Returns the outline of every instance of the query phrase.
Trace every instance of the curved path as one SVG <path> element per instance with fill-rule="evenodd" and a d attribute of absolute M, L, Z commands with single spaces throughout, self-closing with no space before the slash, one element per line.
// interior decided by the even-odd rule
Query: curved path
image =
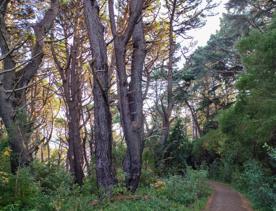
<path fill-rule="evenodd" d="M 204 211 L 253 211 L 251 207 L 249 202 L 238 192 L 235 191 L 228 186 L 224 184 L 217 182 L 210 181 L 209 183 L 214 192 L 213 193 L 211 197 L 209 198 L 208 202 Z"/>

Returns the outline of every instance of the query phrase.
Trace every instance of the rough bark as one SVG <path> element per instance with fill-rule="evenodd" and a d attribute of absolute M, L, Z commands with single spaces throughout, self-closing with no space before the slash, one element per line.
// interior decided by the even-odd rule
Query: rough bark
<path fill-rule="evenodd" d="M 80 134 L 80 120 L 81 104 L 80 84 L 78 76 L 77 68 L 75 63 L 78 55 L 74 55 L 74 53 L 72 53 L 73 60 L 72 65 L 70 69 L 71 74 L 70 78 L 71 78 L 70 90 L 71 96 L 67 97 L 68 112 L 68 116 L 69 146 L 69 158 L 70 170 L 74 176 L 77 183 L 81 185 L 83 182 L 84 175 L 82 167 L 83 165 L 83 157 L 82 142 Z"/>
<path fill-rule="evenodd" d="M 121 121 L 127 146 L 127 150 L 123 165 L 126 176 L 126 185 L 128 189 L 134 192 L 137 188 L 139 184 L 142 164 L 142 155 L 144 138 L 143 117 L 143 104 L 142 81 L 142 75 L 144 66 L 144 62 L 146 53 L 142 17 L 141 17 L 143 1 L 135 0 L 130 2 L 130 14 L 126 30 L 120 35 L 117 34 L 112 1 L 109 1 L 109 11 L 113 36 L 114 36 L 114 47 L 118 82 L 117 84 L 119 96 L 119 106 Z M 133 45 L 132 60 L 130 74 L 130 83 L 127 82 L 127 77 L 125 61 L 126 61 L 126 46 L 132 36 Z"/>
<path fill-rule="evenodd" d="M 170 122 L 169 120 L 170 116 L 168 115 L 163 113 L 162 120 L 162 130 L 161 134 L 160 143 L 163 147 L 165 145 L 168 139 L 169 135 L 170 126 Z"/>
<path fill-rule="evenodd" d="M 69 141 L 68 139 L 69 145 L 68 154 L 70 169 L 71 172 L 74 176 L 75 180 L 78 184 L 82 185 L 84 176 L 83 169 L 82 170 L 83 162 L 83 154 L 81 138 L 80 137 L 79 116 L 74 106 L 73 108 L 72 105 L 69 105 L 69 116 L 70 114 L 68 125 L 68 131 Z"/>
<path fill-rule="evenodd" d="M 108 194 L 111 193 L 112 187 L 115 182 L 115 176 L 113 175 L 112 166 L 112 119 L 110 110 L 109 105 L 109 82 L 108 65 L 106 44 L 104 38 L 104 27 L 101 22 L 99 16 L 99 10 L 98 5 L 96 0 L 84 0 L 85 14 L 86 22 L 88 31 L 91 50 L 92 52 L 93 60 L 91 63 L 91 67 L 93 75 L 93 91 L 95 107 L 94 110 L 94 117 L 96 157 L 96 170 L 97 182 L 100 189 L 101 190 Z"/>

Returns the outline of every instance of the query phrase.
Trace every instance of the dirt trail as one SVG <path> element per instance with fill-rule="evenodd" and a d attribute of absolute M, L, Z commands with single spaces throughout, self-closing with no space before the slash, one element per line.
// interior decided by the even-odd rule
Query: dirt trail
<path fill-rule="evenodd" d="M 209 182 L 210 185 L 214 191 L 212 195 L 209 199 L 205 209 L 203 210 L 206 211 L 253 211 L 248 201 L 239 193 L 235 191 L 226 185 L 218 182 L 214 182 L 213 181 Z"/>

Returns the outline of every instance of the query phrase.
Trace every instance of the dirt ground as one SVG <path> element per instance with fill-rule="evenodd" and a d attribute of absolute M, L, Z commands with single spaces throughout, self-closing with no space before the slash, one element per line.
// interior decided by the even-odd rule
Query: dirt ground
<path fill-rule="evenodd" d="M 213 190 L 213 194 L 212 195 L 209 199 L 205 209 L 203 210 L 206 211 L 253 211 L 247 199 L 243 197 L 240 193 L 235 191 L 228 186 L 224 184 L 218 182 L 214 182 L 212 181 L 208 183 L 210 184 L 210 185 Z"/>

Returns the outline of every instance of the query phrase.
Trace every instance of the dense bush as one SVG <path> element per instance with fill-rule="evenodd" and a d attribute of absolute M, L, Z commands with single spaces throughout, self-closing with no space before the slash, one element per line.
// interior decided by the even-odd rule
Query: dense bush
<path fill-rule="evenodd" d="M 247 162 L 244 165 L 244 169 L 241 174 L 240 177 L 236 178 L 236 182 L 235 183 L 239 189 L 246 193 L 252 201 L 254 201 L 256 207 L 260 209 L 261 210 L 276 210 L 276 176 L 266 176 L 265 171 L 260 163 L 254 160 L 252 160 Z"/>
<path fill-rule="evenodd" d="M 155 182 L 150 185 L 152 186 L 143 186 L 138 190 L 137 194 L 132 196 L 135 199 L 131 200 L 123 200 L 123 196 L 121 195 L 122 201 L 116 201 L 105 206 L 104 205 L 104 210 L 108 210 L 112 211 L 116 210 L 120 211 L 137 210 L 137 211 L 144 210 L 171 210 L 188 211 L 192 210 L 197 211 L 202 210 L 206 203 L 208 196 L 210 192 L 207 186 L 206 181 L 207 172 L 203 170 L 198 171 L 187 169 L 187 173 L 185 177 L 179 176 L 169 176 L 164 179 L 158 178 L 160 179 L 155 178 Z M 136 196 L 138 199 L 135 200 Z"/>
<path fill-rule="evenodd" d="M 10 172 L 10 157 L 11 151 L 9 147 L 8 146 L 8 141 L 7 137 L 3 136 L 5 137 L 0 137 L 0 174 L 6 172 Z"/>
<path fill-rule="evenodd" d="M 193 170 L 189 170 L 184 178 L 179 176 L 172 176 L 165 180 L 165 184 L 166 184 L 164 188 L 161 192 L 162 195 L 167 197 L 170 200 L 187 205 L 194 203 L 198 198 L 204 197 L 208 196 L 208 188 L 205 182 L 205 180 L 207 176 L 207 172 L 203 170 L 199 170 L 195 171 Z"/>
<path fill-rule="evenodd" d="M 73 184 L 71 176 L 64 171 L 63 167 L 59 167 L 53 163 L 43 164 L 35 161 L 30 167 L 19 169 L 16 175 L 12 175 L 7 173 L 2 173 L 0 183 L 0 210 L 6 211 L 17 210 L 29 210 L 38 211 L 42 210 L 53 211 L 59 210 L 64 211 L 103 210 L 183 210 L 181 211 L 190 210 L 191 206 L 195 210 L 201 210 L 206 202 L 209 192 L 205 182 L 206 178 L 206 171 L 200 171 L 188 170 L 185 177 L 177 176 L 170 176 L 164 179 L 158 178 L 149 170 L 142 178 L 141 187 L 135 195 L 129 193 L 120 182 L 114 190 L 114 195 L 111 200 L 103 201 L 99 201 L 97 197 L 97 192 L 91 193 L 91 188 L 93 181 L 89 180 L 85 180 L 84 185 L 80 187 Z"/>
<path fill-rule="evenodd" d="M 40 189 L 39 186 L 35 181 L 33 177 L 32 177 L 28 168 L 24 168 L 19 170 L 18 170 L 16 175 L 12 175 L 7 173 L 1 177 L 0 184 L 0 206 L 2 206 L 4 210 L 8 210 L 14 208 L 14 209 L 19 208 L 28 210 L 38 205 L 36 203 L 39 196 Z"/>
<path fill-rule="evenodd" d="M 65 171 L 63 167 L 59 167 L 54 163 L 43 164 L 35 161 L 30 167 L 22 168 L 18 170 L 16 175 L 13 175 L 6 172 L 1 172 L 0 177 L 0 206 L 1 210 L 38 210 L 36 211 L 45 210 L 49 211 L 54 210 L 86 210 L 87 207 L 90 207 L 89 202 L 97 196 L 92 194 L 89 191 L 91 185 L 90 181 L 85 182 L 81 191 L 80 187 L 73 184 L 73 180 L 69 173 Z"/>
<path fill-rule="evenodd" d="M 33 178 L 37 181 L 42 189 L 42 192 L 49 194 L 56 191 L 60 188 L 62 187 L 68 189 L 73 186 L 73 179 L 71 176 L 63 167 L 59 166 L 53 162 L 49 162 L 45 164 L 44 164 L 40 162 L 34 161 L 31 166 L 30 169 L 31 169 Z"/>

